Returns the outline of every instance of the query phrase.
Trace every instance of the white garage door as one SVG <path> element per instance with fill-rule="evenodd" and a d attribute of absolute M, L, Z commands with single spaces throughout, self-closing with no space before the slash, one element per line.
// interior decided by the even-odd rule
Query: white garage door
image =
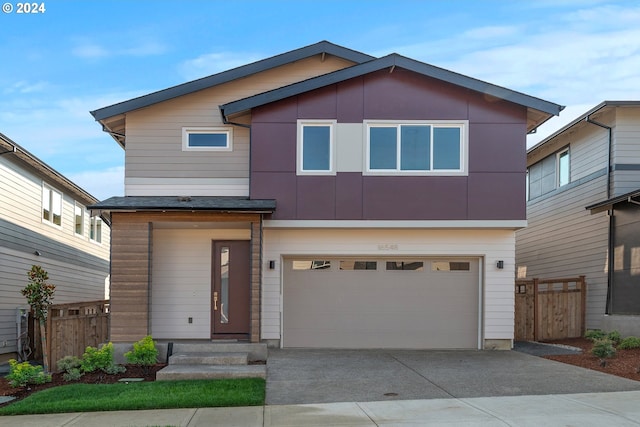
<path fill-rule="evenodd" d="M 479 275 L 478 259 L 441 258 L 381 259 L 365 257 L 355 259 L 347 258 L 308 257 L 284 260 L 283 347 L 368 348 L 475 349 L 478 345 Z"/>

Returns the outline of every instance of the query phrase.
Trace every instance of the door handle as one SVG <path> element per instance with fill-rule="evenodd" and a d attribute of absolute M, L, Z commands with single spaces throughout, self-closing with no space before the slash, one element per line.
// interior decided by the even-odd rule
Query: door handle
<path fill-rule="evenodd" d="M 218 310 L 217 306 L 218 296 L 218 292 L 214 292 L 214 311 L 217 311 Z"/>

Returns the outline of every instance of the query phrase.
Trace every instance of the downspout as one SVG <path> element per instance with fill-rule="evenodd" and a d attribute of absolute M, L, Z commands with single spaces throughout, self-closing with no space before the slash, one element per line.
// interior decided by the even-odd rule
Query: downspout
<path fill-rule="evenodd" d="M 611 311 L 612 295 L 611 296 L 614 276 L 614 241 L 613 236 L 615 225 L 613 206 L 607 212 L 609 220 L 608 229 L 608 272 L 607 276 L 608 282 L 607 290 L 606 307 L 605 313 L 610 315 Z M 590 119 L 590 115 L 586 115 L 584 121 L 608 130 L 607 173 L 607 177 L 606 200 L 609 200 L 611 195 L 611 181 L 612 133 L 612 128 L 608 126 Z"/>

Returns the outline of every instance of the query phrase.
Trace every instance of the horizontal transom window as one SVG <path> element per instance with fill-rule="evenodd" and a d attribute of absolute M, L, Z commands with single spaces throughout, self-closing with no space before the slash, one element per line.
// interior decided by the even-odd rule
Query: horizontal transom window
<path fill-rule="evenodd" d="M 366 172 L 370 174 L 438 174 L 442 175 L 466 173 L 466 154 L 467 150 L 466 123 L 458 122 L 412 122 L 399 123 L 379 122 L 368 122 L 366 136 Z"/>
<path fill-rule="evenodd" d="M 183 133 L 182 137 L 183 143 L 183 151 L 232 151 L 232 128 L 222 127 L 208 127 L 206 128 L 183 128 Z"/>

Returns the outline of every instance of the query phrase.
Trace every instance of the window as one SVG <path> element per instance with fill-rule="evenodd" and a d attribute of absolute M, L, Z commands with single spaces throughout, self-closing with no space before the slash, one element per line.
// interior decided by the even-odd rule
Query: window
<path fill-rule="evenodd" d="M 528 200 L 532 200 L 570 183 L 570 152 L 568 147 L 558 152 L 545 158 L 537 163 L 528 168 L 527 185 Z"/>
<path fill-rule="evenodd" d="M 420 261 L 393 261 L 391 262 L 386 262 L 386 270 L 401 271 L 399 270 L 422 271 L 424 266 L 424 263 Z"/>
<path fill-rule="evenodd" d="M 319 121 L 298 121 L 297 156 L 297 174 L 302 175 L 306 174 L 313 175 L 330 175 L 335 174 L 333 126 L 335 122 Z"/>
<path fill-rule="evenodd" d="M 43 221 L 54 225 L 61 226 L 62 204 L 62 194 L 48 185 L 43 183 L 43 192 L 42 201 L 43 211 L 42 215 Z"/>
<path fill-rule="evenodd" d="M 351 260 L 349 261 L 340 261 L 340 270 L 377 270 L 377 261 L 367 261 Z"/>
<path fill-rule="evenodd" d="M 450 261 L 434 261 L 431 263 L 432 267 L 432 271 L 470 271 L 470 262 Z"/>
<path fill-rule="evenodd" d="M 84 207 L 76 202 L 74 210 L 74 222 L 75 224 L 74 231 L 76 235 L 83 236 L 84 234 L 84 211 L 85 211 Z"/>
<path fill-rule="evenodd" d="M 466 126 L 462 123 L 440 122 L 427 123 L 415 122 L 397 123 L 369 122 L 367 126 L 366 171 L 370 174 L 438 174 L 445 175 L 466 173 Z"/>
<path fill-rule="evenodd" d="M 331 262 L 327 260 L 294 260 L 293 263 L 293 270 L 321 270 L 330 269 L 331 265 Z"/>
<path fill-rule="evenodd" d="M 182 128 L 183 151 L 232 151 L 233 128 L 229 127 L 213 127 L 209 128 Z"/>
<path fill-rule="evenodd" d="M 97 243 L 101 243 L 102 231 L 102 219 L 98 217 L 91 217 L 90 232 L 90 240 L 95 242 Z"/>

